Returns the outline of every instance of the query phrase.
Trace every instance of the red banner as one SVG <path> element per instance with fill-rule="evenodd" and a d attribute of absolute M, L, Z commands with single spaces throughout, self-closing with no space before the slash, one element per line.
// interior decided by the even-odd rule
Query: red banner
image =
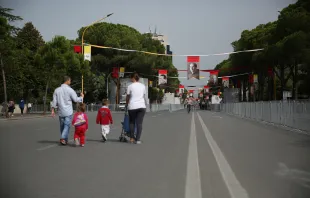
<path fill-rule="evenodd" d="M 184 93 L 185 88 L 183 84 L 182 86 L 180 83 L 179 88 L 179 93 Z"/>
<path fill-rule="evenodd" d="M 209 81 L 214 84 L 217 84 L 218 80 L 218 75 L 219 71 L 217 70 L 212 70 L 214 71 L 210 71 L 210 80 Z"/>
<path fill-rule="evenodd" d="M 209 93 L 209 86 L 204 86 L 204 91 L 207 93 Z"/>
<path fill-rule="evenodd" d="M 253 74 L 249 74 L 249 83 L 253 84 L 252 83 L 254 82 L 254 78 Z"/>
<path fill-rule="evenodd" d="M 158 84 L 161 85 L 166 85 L 167 83 L 167 70 L 158 70 Z"/>
<path fill-rule="evenodd" d="M 188 56 L 187 59 L 187 70 L 188 76 L 187 74 L 188 79 L 192 79 L 192 78 L 200 80 L 199 76 L 200 62 L 200 57 L 198 56 Z"/>
<path fill-rule="evenodd" d="M 223 87 L 228 88 L 229 88 L 229 77 L 222 77 L 222 81 Z"/>
<path fill-rule="evenodd" d="M 81 53 L 82 51 L 82 46 L 78 45 L 75 45 L 74 48 L 74 52 L 77 53 Z"/>

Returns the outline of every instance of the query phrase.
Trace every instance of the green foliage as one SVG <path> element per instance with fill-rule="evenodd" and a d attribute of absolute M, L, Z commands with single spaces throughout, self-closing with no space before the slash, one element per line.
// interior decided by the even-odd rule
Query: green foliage
<path fill-rule="evenodd" d="M 178 73 L 175 67 L 173 66 L 171 57 L 148 55 L 140 53 L 124 52 L 108 49 L 96 48 L 92 47 L 92 62 L 84 61 L 83 55 L 74 53 L 73 49 L 73 45 L 81 45 L 83 31 L 86 27 L 82 27 L 78 32 L 78 38 L 74 40 L 69 40 L 62 36 L 56 36 L 50 41 L 44 42 L 40 33 L 31 22 L 26 23 L 22 29 L 11 26 L 8 22 L 17 20 L 21 20 L 21 17 L 10 15 L 12 9 L 0 7 L 0 56 L 3 61 L 3 71 L 7 74 L 6 77 L 7 90 L 9 97 L 18 100 L 22 97 L 27 101 L 42 103 L 43 97 L 47 92 L 47 101 L 51 100 L 53 90 L 61 84 L 63 75 L 69 75 L 72 79 L 72 86 L 77 92 L 81 91 L 82 74 L 84 78 L 85 102 L 91 102 L 101 100 L 106 94 L 106 76 L 112 71 L 112 67 L 118 66 L 126 68 L 126 72 L 131 72 L 135 71 L 155 82 L 157 74 L 157 69 L 168 69 L 168 75 L 177 77 Z M 161 53 L 165 53 L 165 47 L 158 41 L 152 39 L 152 35 L 139 33 L 136 29 L 125 25 L 105 23 L 98 23 L 88 28 L 85 32 L 84 39 L 84 43 L 90 43 L 95 45 L 110 46 L 118 48 L 133 49 Z M 168 86 L 163 88 L 172 92 L 178 87 L 179 81 L 176 77 L 168 80 Z M 163 95 L 162 91 L 152 88 L 151 94 L 156 100 L 160 100 Z M 4 89 L 1 85 L 0 90 L 1 98 Z"/>
<path fill-rule="evenodd" d="M 310 89 L 305 89 L 306 85 L 310 83 L 308 76 L 310 75 L 309 70 L 310 65 L 309 64 L 310 36 L 310 5 L 309 1 L 304 0 L 300 0 L 296 3 L 291 5 L 281 11 L 277 21 L 259 25 L 255 28 L 251 30 L 246 30 L 242 32 L 240 39 L 232 43 L 234 51 L 262 48 L 265 50 L 253 53 L 243 53 L 230 55 L 229 59 L 225 60 L 217 65 L 215 68 L 220 70 L 220 76 L 238 74 L 247 72 L 252 73 L 257 73 L 259 78 L 260 89 L 259 91 L 261 96 L 260 99 L 264 99 L 263 97 L 264 87 L 268 87 L 269 93 L 272 89 L 272 83 L 268 83 L 267 76 L 268 67 L 273 68 L 280 82 L 277 88 L 279 97 L 278 99 L 282 97 L 283 90 L 288 88 L 293 89 L 299 82 L 301 89 L 298 90 L 300 94 L 310 94 Z M 247 75 L 234 78 L 240 80 L 247 84 Z M 293 92 L 293 96 L 297 96 L 297 92 Z"/>

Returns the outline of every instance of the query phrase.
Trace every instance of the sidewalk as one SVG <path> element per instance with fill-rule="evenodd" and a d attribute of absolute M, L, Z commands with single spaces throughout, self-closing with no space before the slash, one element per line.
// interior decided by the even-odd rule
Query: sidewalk
<path fill-rule="evenodd" d="M 14 114 L 11 118 L 7 118 L 3 116 L 0 117 L 0 121 L 11 120 L 18 120 L 31 119 L 40 118 L 47 117 L 51 117 L 51 114 L 50 113 L 46 113 L 45 115 L 42 113 L 32 113 L 30 114 L 24 114 L 23 116 L 20 114 Z"/>

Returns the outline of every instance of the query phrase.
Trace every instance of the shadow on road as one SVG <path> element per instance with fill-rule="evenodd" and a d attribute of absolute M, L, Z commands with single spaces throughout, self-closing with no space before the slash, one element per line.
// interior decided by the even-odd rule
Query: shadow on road
<path fill-rule="evenodd" d="M 310 138 L 302 140 L 300 140 L 290 143 L 295 146 L 304 147 L 310 147 Z"/>
<path fill-rule="evenodd" d="M 113 143 L 123 143 L 124 145 L 124 143 L 119 141 L 119 139 L 108 139 L 106 143 L 112 142 Z M 104 142 L 100 139 L 86 139 L 86 141 L 93 142 L 97 142 L 102 143 Z"/>
<path fill-rule="evenodd" d="M 38 143 L 45 144 L 59 144 L 59 141 L 53 140 L 41 140 L 39 141 L 38 142 Z"/>

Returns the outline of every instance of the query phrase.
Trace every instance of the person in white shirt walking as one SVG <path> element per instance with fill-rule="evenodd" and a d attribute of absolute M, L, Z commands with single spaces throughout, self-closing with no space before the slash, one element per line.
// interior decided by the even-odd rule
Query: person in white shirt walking
<path fill-rule="evenodd" d="M 146 106 L 148 99 L 147 101 L 146 94 L 146 89 L 145 85 L 139 82 L 139 75 L 136 73 L 132 73 L 131 78 L 132 84 L 128 86 L 127 91 L 126 102 L 128 109 L 129 118 L 130 126 L 130 142 L 132 143 L 136 142 L 136 144 L 141 144 L 140 138 L 141 138 L 143 120 L 146 112 Z M 135 138 L 135 136 L 135 125 L 137 128 L 137 133 Z"/>
<path fill-rule="evenodd" d="M 57 108 L 58 110 L 59 119 L 60 123 L 60 132 L 61 136 L 60 143 L 65 146 L 68 142 L 68 137 L 70 129 L 73 113 L 72 101 L 75 102 L 83 102 L 84 93 L 81 93 L 79 98 L 76 93 L 70 86 L 71 82 L 71 78 L 69 76 L 65 76 L 63 82 L 63 84 L 55 90 L 53 95 L 52 112 L 52 116 L 55 117 L 55 110 L 53 109 Z"/>

